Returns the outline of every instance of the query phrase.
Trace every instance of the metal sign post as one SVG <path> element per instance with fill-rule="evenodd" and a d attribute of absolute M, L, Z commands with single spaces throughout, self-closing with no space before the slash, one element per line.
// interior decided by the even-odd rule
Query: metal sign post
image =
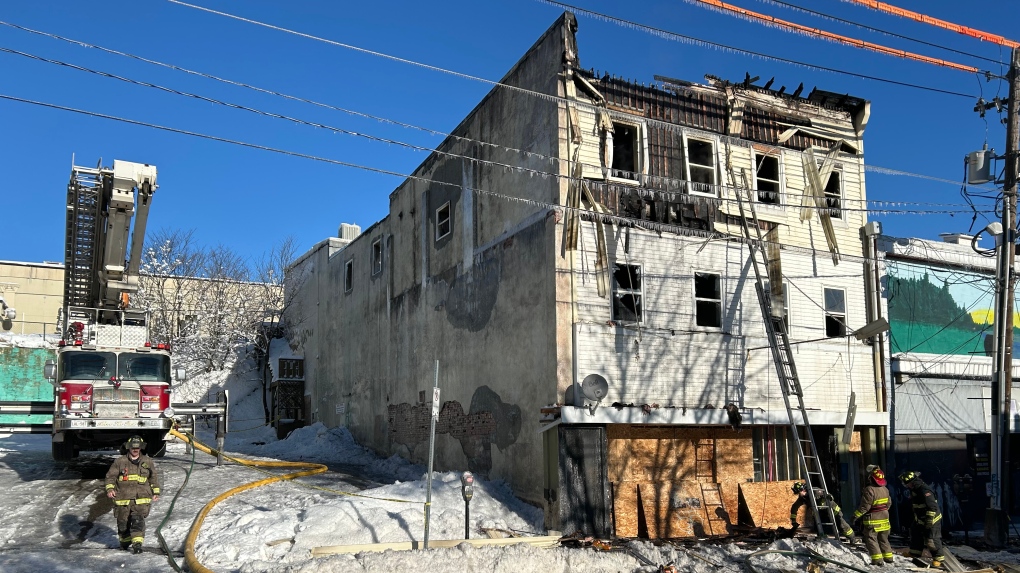
<path fill-rule="evenodd" d="M 424 513 L 425 523 L 423 548 L 428 550 L 429 536 L 430 508 L 431 504 L 432 481 L 434 454 L 435 430 L 440 408 L 440 390 L 438 386 L 438 379 L 439 361 L 436 359 L 435 366 L 431 421 L 430 426 L 429 449 L 429 454 L 427 474 L 427 484 L 425 508 Z"/>

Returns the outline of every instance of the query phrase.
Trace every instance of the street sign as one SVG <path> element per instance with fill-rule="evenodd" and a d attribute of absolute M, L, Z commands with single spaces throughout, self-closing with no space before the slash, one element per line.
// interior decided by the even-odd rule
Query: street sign
<path fill-rule="evenodd" d="M 436 419 L 438 417 L 440 409 L 440 388 L 436 387 L 433 389 L 432 412 L 432 418 Z"/>

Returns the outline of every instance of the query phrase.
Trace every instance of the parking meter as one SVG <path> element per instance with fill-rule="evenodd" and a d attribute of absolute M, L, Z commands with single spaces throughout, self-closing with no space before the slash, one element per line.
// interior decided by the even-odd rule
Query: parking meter
<path fill-rule="evenodd" d="M 470 520 L 469 513 L 470 501 L 473 495 L 474 478 L 472 473 L 468 471 L 463 473 L 461 478 L 462 488 L 462 496 L 465 502 L 465 539 L 470 539 Z"/>

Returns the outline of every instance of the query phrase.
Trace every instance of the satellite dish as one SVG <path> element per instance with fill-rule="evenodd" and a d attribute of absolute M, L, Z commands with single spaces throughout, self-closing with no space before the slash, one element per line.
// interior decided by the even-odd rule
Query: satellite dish
<path fill-rule="evenodd" d="M 597 402 L 601 401 L 606 395 L 608 391 L 608 382 L 603 376 L 596 374 L 590 374 L 581 382 L 581 391 L 585 398 Z"/>

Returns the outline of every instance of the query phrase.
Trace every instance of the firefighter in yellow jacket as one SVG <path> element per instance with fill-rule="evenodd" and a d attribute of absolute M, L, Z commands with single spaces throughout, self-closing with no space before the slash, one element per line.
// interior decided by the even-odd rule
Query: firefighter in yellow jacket
<path fill-rule="evenodd" d="M 920 479 L 920 474 L 913 471 L 907 471 L 899 476 L 901 483 L 909 490 L 914 520 L 910 528 L 910 555 L 917 560 L 922 556 L 924 548 L 928 548 L 932 556 L 932 567 L 944 567 L 945 556 L 941 539 L 941 523 L 942 517 L 936 497 L 930 487 Z"/>
<path fill-rule="evenodd" d="M 887 481 L 881 468 L 875 465 L 870 465 L 866 468 L 867 482 L 862 489 L 861 501 L 854 513 L 855 521 L 860 519 L 862 523 L 862 536 L 873 566 L 882 566 L 886 563 L 894 563 L 894 557 L 889 538 L 891 528 L 890 519 L 890 493 L 886 486 Z"/>
<path fill-rule="evenodd" d="M 145 530 L 145 519 L 149 513 L 152 502 L 159 500 L 160 488 L 158 476 L 153 460 L 149 456 L 142 454 L 145 444 L 142 438 L 136 435 L 128 439 L 124 446 L 127 453 L 116 459 L 106 474 L 105 487 L 107 496 L 113 500 L 119 539 L 121 548 L 125 550 L 129 549 L 136 554 L 141 553 Z"/>

